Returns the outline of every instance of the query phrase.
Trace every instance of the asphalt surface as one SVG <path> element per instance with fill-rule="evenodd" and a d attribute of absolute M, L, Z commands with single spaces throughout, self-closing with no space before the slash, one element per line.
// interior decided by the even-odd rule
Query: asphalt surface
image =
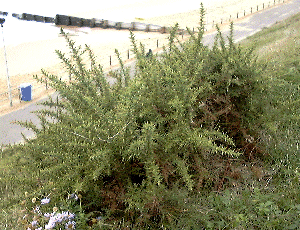
<path fill-rule="evenodd" d="M 238 21 L 234 23 L 234 39 L 236 42 L 244 39 L 256 33 L 266 27 L 269 27 L 277 22 L 281 21 L 299 12 L 300 12 L 300 0 L 293 0 L 291 2 L 261 11 L 254 14 Z M 21 134 L 22 133 L 27 137 L 34 137 L 34 133 L 32 131 L 25 128 L 13 122 L 18 121 L 31 121 L 35 124 L 39 125 L 39 119 L 33 112 L 44 107 L 35 103 L 33 103 L 20 110 L 9 113 L 0 117 L 0 145 L 4 146 L 10 144 L 14 144 L 22 142 L 23 138 Z M 209 45 L 213 44 L 214 38 L 217 33 L 212 33 L 204 36 L 203 42 L 205 45 Z M 37 103 L 39 103 L 47 99 L 43 99 Z M 223 33 L 224 37 L 228 31 Z M 54 94 L 53 97 L 57 97 L 57 94 Z"/>

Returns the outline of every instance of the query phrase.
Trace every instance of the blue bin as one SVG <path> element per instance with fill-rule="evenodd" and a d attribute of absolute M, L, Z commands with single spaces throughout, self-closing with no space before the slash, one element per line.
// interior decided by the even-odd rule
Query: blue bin
<path fill-rule="evenodd" d="M 24 83 L 20 85 L 20 89 L 21 99 L 23 101 L 31 101 L 32 99 L 32 85 L 29 83 Z"/>

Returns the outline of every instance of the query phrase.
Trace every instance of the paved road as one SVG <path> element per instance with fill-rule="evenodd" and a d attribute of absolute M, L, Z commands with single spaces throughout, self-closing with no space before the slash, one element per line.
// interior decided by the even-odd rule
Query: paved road
<path fill-rule="evenodd" d="M 247 37 L 252 35 L 266 27 L 268 27 L 274 24 L 279 21 L 283 20 L 296 13 L 300 12 L 300 0 L 295 0 L 286 4 L 269 9 L 252 15 L 246 18 L 235 23 L 234 37 L 235 41 L 239 41 Z M 33 132 L 25 128 L 11 122 L 18 120 L 19 121 L 31 121 L 36 124 L 40 123 L 38 119 L 32 112 L 42 108 L 42 105 L 32 104 L 20 110 L 5 115 L 0 118 L 0 145 L 4 145 L 18 143 L 22 141 L 21 132 L 27 137 L 35 136 Z M 213 34 L 206 35 L 203 41 L 206 45 L 212 44 L 214 40 L 215 33 L 211 33 Z"/>

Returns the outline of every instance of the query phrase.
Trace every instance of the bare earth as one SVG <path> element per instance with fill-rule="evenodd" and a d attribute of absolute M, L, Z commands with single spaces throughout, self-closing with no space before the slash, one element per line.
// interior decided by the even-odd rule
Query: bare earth
<path fill-rule="evenodd" d="M 56 74 L 64 79 L 68 80 L 68 73 L 61 63 L 54 50 L 60 50 L 64 52 L 68 52 L 65 40 L 58 33 L 57 38 L 45 41 L 38 41 L 25 43 L 15 46 L 11 45 L 6 47 L 8 57 L 10 81 L 13 91 L 13 107 L 9 106 L 8 94 L 6 93 L 8 89 L 7 84 L 7 77 L 5 65 L 4 56 L 0 54 L 0 116 L 18 109 L 34 102 L 52 92 L 53 90 L 46 91 L 46 86 L 36 82 L 32 75 L 37 75 L 42 76 L 41 69 L 45 69 L 52 74 Z M 118 49 L 124 61 L 128 59 L 128 52 L 131 48 L 128 30 L 120 31 L 109 29 L 94 29 L 82 28 L 80 29 L 72 29 L 67 30 L 77 45 L 81 45 L 88 44 L 96 55 L 99 64 L 103 66 L 104 70 L 108 70 L 116 66 L 118 62 L 113 50 Z M 225 24 L 232 20 L 237 20 L 237 17 L 241 18 L 245 15 L 250 15 L 252 6 L 252 13 L 257 12 L 257 5 L 259 10 L 270 7 L 274 5 L 274 1 L 260 0 L 254 0 L 250 1 L 244 0 L 220 0 L 218 4 L 207 6 L 205 3 L 210 1 L 202 1 L 206 10 L 206 28 L 209 32 L 216 23 L 221 24 Z M 165 26 L 172 26 L 176 23 L 179 23 L 180 28 L 197 28 L 199 20 L 199 9 L 192 11 L 166 15 L 160 10 L 160 16 L 152 17 L 151 16 L 137 19 L 141 22 Z M 157 40 L 160 48 L 167 43 L 168 34 L 135 32 L 136 40 L 145 44 L 145 49 L 157 50 Z M 29 83 L 33 84 L 33 101 L 29 102 L 21 102 L 18 98 L 18 86 L 22 83 Z M 94 10 L 90 12 L 79 13 L 74 15 L 88 18 L 99 17 L 101 11 Z M 141 4 L 137 4 L 136 8 L 132 5 L 129 10 L 135 12 L 141 9 L 146 9 L 154 5 Z M 156 8 L 161 9 L 168 0 L 156 1 Z M 281 4 L 283 0 L 280 1 L 276 0 L 276 5 Z M 130 59 L 134 56 L 130 51 L 129 57 Z M 110 65 L 110 55 L 112 58 L 112 65 Z M 0 53 L 3 54 L 3 48 L 1 48 Z M 176 11 L 180 12 L 180 8 Z"/>

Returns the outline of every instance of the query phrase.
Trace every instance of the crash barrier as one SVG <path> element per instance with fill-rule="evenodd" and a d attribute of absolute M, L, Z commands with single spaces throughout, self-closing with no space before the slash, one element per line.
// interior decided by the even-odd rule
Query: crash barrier
<path fill-rule="evenodd" d="M 34 21 L 40 22 L 44 22 L 45 20 L 46 19 L 42 16 L 36 15 L 34 15 Z"/>
<path fill-rule="evenodd" d="M 38 15 L 34 15 L 26 13 L 19 14 L 13 13 L 12 16 L 21 20 L 32 21 L 47 23 L 54 23 L 54 18 L 52 17 L 46 17 Z"/>
<path fill-rule="evenodd" d="M 55 19 L 52 17 L 44 17 L 44 22 L 47 23 L 54 23 Z"/>
<path fill-rule="evenodd" d="M 54 21 L 56 25 L 62 25 L 69 26 L 70 24 L 70 17 L 66 15 L 59 15 L 57 14 L 55 18 L 55 21 Z"/>
<path fill-rule="evenodd" d="M 35 21 L 35 16 L 31 14 L 24 13 L 20 15 L 22 17 L 20 19 L 28 21 Z"/>
<path fill-rule="evenodd" d="M 54 20 L 54 23 L 57 25 L 71 26 L 80 27 L 92 27 L 90 28 L 97 27 L 102 27 L 100 26 L 104 23 L 100 20 L 94 19 L 89 19 L 81 18 L 65 15 L 61 15 L 57 14 Z"/>
<path fill-rule="evenodd" d="M 101 19 L 88 19 L 57 14 L 55 18 L 29 14 L 28 13 L 18 14 L 13 13 L 12 16 L 18 18 L 22 20 L 33 21 L 48 23 L 54 23 L 57 25 L 71 26 L 80 27 L 97 27 L 104 28 L 127 29 L 150 32 L 158 32 L 165 33 L 169 31 L 168 28 L 155 25 L 149 25 L 144 23 L 134 22 L 130 23 L 120 22 L 115 22 L 107 20 Z M 269 2 L 254 6 L 248 9 L 244 9 L 236 13 L 236 15 L 231 15 L 227 18 L 221 18 L 217 20 L 215 19 L 211 21 L 206 20 L 206 31 L 211 25 L 213 29 L 217 24 L 221 24 L 250 15 L 256 12 L 261 11 L 270 7 L 290 1 L 291 0 L 270 0 Z M 7 16 L 9 13 L 0 11 L 0 14 Z"/>
<path fill-rule="evenodd" d="M 65 15 L 61 15 L 57 14 L 54 21 L 56 25 L 72 26 L 79 27 L 88 27 L 92 28 L 96 27 L 105 28 L 112 28 L 120 30 L 122 29 L 133 30 L 149 32 L 159 32 L 164 33 L 168 32 L 168 28 L 157 25 L 154 25 L 137 22 L 117 22 L 108 20 L 100 19 L 92 18 L 94 19 L 88 19 L 76 17 Z"/>
<path fill-rule="evenodd" d="M 99 19 L 94 18 L 90 19 L 58 14 L 54 17 L 47 17 L 25 13 L 19 14 L 13 13 L 12 16 L 17 18 L 21 20 L 32 21 L 47 23 L 55 23 L 55 25 L 60 26 L 86 27 L 95 28 L 95 27 L 102 28 L 111 28 L 121 30 L 125 29 L 130 30 L 150 32 L 154 32 L 167 33 L 169 30 L 169 28 L 156 25 L 148 24 L 137 22 L 117 22 L 109 20 Z"/>
<path fill-rule="evenodd" d="M 8 14 L 8 12 L 6 12 L 0 11 L 0 15 L 7 16 Z"/>

